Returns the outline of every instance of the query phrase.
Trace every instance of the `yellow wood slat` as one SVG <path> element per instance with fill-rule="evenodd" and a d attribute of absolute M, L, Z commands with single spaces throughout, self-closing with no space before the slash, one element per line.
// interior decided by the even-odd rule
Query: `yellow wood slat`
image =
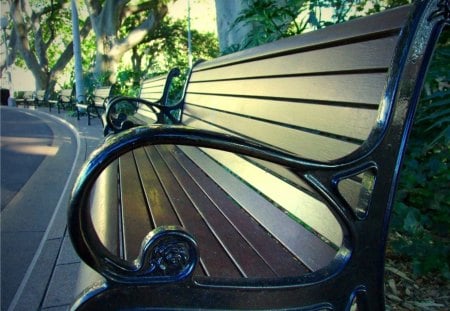
<path fill-rule="evenodd" d="M 196 72 L 192 75 L 191 81 L 207 81 L 221 79 L 229 79 L 285 75 L 318 73 L 357 70 L 367 70 L 383 68 L 387 68 L 390 64 L 393 54 L 395 44 L 397 40 L 397 36 L 339 46 L 281 56 L 268 59 L 256 60 L 223 67 L 212 68 L 207 70 Z M 339 58 L 339 62 L 335 61 Z"/>
<path fill-rule="evenodd" d="M 386 74 L 382 73 L 375 73 L 373 74 L 352 74 L 334 75 L 299 77 L 268 78 L 264 79 L 226 80 L 225 81 L 201 82 L 190 83 L 187 92 L 190 93 L 235 95 L 259 97 L 268 97 L 302 99 L 338 102 L 368 104 L 379 105 L 386 81 Z"/>
<path fill-rule="evenodd" d="M 227 133 L 241 134 L 251 138 L 296 154 L 302 157 L 323 161 L 328 161 L 337 159 L 346 156 L 357 149 L 359 145 L 329 137 L 301 131 L 255 120 L 248 119 L 243 122 L 242 118 L 231 115 L 226 115 L 222 114 L 216 117 L 212 115 L 208 120 L 215 122 L 216 127 L 194 118 L 190 117 L 191 111 L 186 111 L 183 120 L 183 124 L 197 128 L 205 129 Z"/>
<path fill-rule="evenodd" d="M 225 96 L 194 94 L 188 94 L 186 98 L 186 102 L 201 106 L 254 118 L 264 119 L 270 122 L 277 122 L 310 129 L 363 140 L 367 138 L 377 118 L 377 111 L 373 109 L 366 109 L 355 107 L 348 107 L 281 101 L 277 101 L 249 98 L 241 98 L 237 99 L 233 97 Z"/>
<path fill-rule="evenodd" d="M 242 179 L 288 212 L 296 217 L 337 246 L 340 246 L 342 242 L 342 229 L 334 216 L 324 203 L 312 197 L 306 193 L 283 181 L 266 171 L 250 163 L 244 159 L 234 154 L 227 152 L 211 149 L 206 149 L 202 148 L 203 151 Z"/>

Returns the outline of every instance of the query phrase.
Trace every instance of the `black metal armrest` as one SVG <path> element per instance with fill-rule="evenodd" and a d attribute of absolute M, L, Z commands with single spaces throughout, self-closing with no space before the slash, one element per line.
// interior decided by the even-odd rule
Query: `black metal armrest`
<path fill-rule="evenodd" d="M 176 125 L 155 125 L 136 127 L 113 136 L 107 137 L 103 145 L 92 153 L 91 157 L 84 166 L 77 180 L 72 193 L 68 215 L 68 223 L 70 235 L 75 249 L 81 258 L 91 267 L 112 282 L 144 284 L 179 280 L 190 277 L 198 261 L 197 244 L 191 235 L 180 228 L 170 227 L 160 227 L 149 233 L 141 245 L 141 256 L 132 262 L 125 261 L 110 252 L 101 242 L 94 228 L 90 214 L 90 191 L 103 170 L 109 166 L 112 162 L 124 154 L 137 148 L 148 145 L 174 144 L 213 148 L 237 153 L 284 165 L 306 181 L 323 195 L 329 202 L 335 212 L 341 214 L 341 218 L 351 227 L 350 215 L 339 208 L 340 202 L 336 202 L 324 188 L 313 173 L 324 172 L 329 176 L 333 175 L 337 169 L 345 168 L 347 164 L 329 164 L 302 159 L 290 154 L 259 143 L 234 136 L 228 135 Z M 157 253 L 162 249 L 168 249 L 179 254 L 183 254 L 180 262 L 176 262 L 171 270 L 163 272 L 155 264 L 164 254 Z M 350 254 L 348 246 L 349 241 L 344 241 L 337 257 L 341 260 Z"/>
<path fill-rule="evenodd" d="M 133 114 L 137 111 L 139 105 L 143 104 L 149 108 L 156 116 L 156 123 L 163 124 L 166 116 L 172 123 L 177 123 L 180 121 L 171 114 L 171 111 L 179 109 L 180 105 L 168 106 L 161 105 L 159 102 L 153 102 L 143 99 L 135 97 L 117 96 L 107 103 L 105 111 L 105 120 L 107 127 L 117 133 L 138 125 L 128 120 L 129 116 Z"/>

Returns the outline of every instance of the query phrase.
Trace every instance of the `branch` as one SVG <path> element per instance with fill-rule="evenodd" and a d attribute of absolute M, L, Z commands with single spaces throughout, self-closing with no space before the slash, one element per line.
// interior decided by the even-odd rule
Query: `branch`
<path fill-rule="evenodd" d="M 13 21 L 15 34 L 17 39 L 17 47 L 21 54 L 27 66 L 30 70 L 34 72 L 38 72 L 42 73 L 41 68 L 35 56 L 31 51 L 29 42 L 27 37 L 28 31 L 26 24 L 21 13 L 22 8 L 26 9 L 27 1 L 13 0 L 15 1 L 11 1 L 10 13 Z M 19 6 L 22 5 L 20 9 Z"/>
<path fill-rule="evenodd" d="M 143 23 L 128 34 L 128 36 L 119 41 L 112 49 L 113 54 L 118 55 L 122 55 L 126 51 L 141 43 L 148 34 L 164 17 L 167 13 L 168 9 L 166 5 L 164 5 L 159 8 L 154 8 Z"/>
<path fill-rule="evenodd" d="M 69 62 L 73 55 L 73 41 L 68 44 L 66 48 L 58 59 L 58 60 L 52 68 L 50 72 L 50 76 L 55 76 L 65 68 L 68 62 Z M 86 38 L 92 28 L 92 25 L 89 17 L 85 20 L 84 25 L 80 31 L 80 40 L 82 40 Z"/>

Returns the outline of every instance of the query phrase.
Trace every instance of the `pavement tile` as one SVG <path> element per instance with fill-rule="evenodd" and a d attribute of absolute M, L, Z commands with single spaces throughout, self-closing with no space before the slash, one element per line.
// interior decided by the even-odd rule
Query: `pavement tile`
<path fill-rule="evenodd" d="M 54 274 L 50 282 L 49 287 L 42 306 L 44 308 L 60 306 L 71 304 L 74 300 L 74 296 L 76 285 L 76 281 L 79 269 L 79 263 L 59 265 L 55 266 Z"/>
<path fill-rule="evenodd" d="M 47 285 L 52 275 L 54 265 L 60 249 L 61 239 L 56 239 L 52 240 L 47 240 L 43 248 L 39 258 L 28 280 L 20 298 L 13 311 L 20 311 L 39 310 L 42 301 L 47 289 Z"/>

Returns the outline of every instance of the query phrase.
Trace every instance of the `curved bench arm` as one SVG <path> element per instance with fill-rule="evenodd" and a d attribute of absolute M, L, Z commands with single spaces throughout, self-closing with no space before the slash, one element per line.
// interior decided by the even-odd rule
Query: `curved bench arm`
<path fill-rule="evenodd" d="M 183 126 L 154 125 L 148 126 L 136 127 L 116 135 L 107 137 L 104 144 L 94 152 L 88 162 L 84 166 L 77 180 L 73 190 L 68 213 L 68 223 L 70 235 L 75 249 L 79 255 L 88 265 L 111 281 L 125 283 L 147 283 L 180 280 L 191 275 L 198 260 L 198 254 L 195 240 L 187 233 L 181 229 L 172 227 L 157 228 L 149 234 L 141 246 L 141 255 L 132 263 L 119 258 L 104 247 L 95 231 L 90 214 L 90 192 L 101 172 L 110 164 L 122 155 L 134 149 L 147 145 L 167 144 L 188 145 L 213 148 L 237 153 L 280 164 L 291 168 L 294 173 L 308 181 L 319 190 L 326 188 L 314 184 L 320 184 L 314 176 L 310 177 L 311 172 L 324 172 L 330 176 L 334 174 L 336 170 L 346 166 L 346 164 L 329 164 L 302 159 L 290 154 L 253 141 L 249 141 L 238 137 L 202 130 L 193 129 Z M 333 201 L 328 194 L 322 191 L 322 195 L 329 200 L 333 208 L 347 224 L 351 227 L 350 217 L 345 210 L 339 209 L 340 204 Z M 341 254 L 348 254 L 347 245 L 348 241 L 344 241 Z M 170 269 L 163 270 L 166 264 L 158 264 L 168 261 Z"/>
<path fill-rule="evenodd" d="M 133 122 L 128 120 L 127 113 L 121 112 L 115 107 L 120 104 L 125 104 L 129 106 L 128 110 L 135 112 L 140 104 L 146 105 L 156 116 L 156 123 L 164 123 L 164 118 L 166 117 L 173 123 L 177 123 L 180 121 L 174 117 L 170 112 L 180 109 L 181 105 L 179 104 L 171 106 L 166 106 L 162 105 L 158 102 L 153 102 L 143 99 L 135 97 L 118 96 L 109 101 L 106 106 L 105 113 L 105 125 L 115 133 L 123 131 L 132 127 L 138 126 L 140 124 L 134 124 Z"/>

